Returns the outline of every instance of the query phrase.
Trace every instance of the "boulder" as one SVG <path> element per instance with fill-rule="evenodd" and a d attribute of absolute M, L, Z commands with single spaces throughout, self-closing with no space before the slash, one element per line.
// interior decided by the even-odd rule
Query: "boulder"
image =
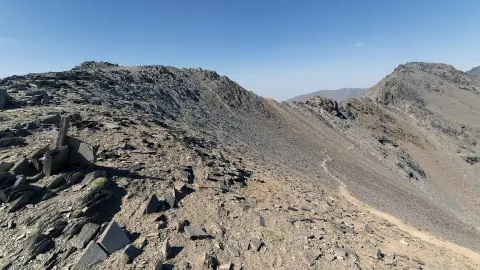
<path fill-rule="evenodd" d="M 17 105 L 15 101 L 10 97 L 5 89 L 0 89 L 0 110 L 2 110 L 16 107 Z"/>
<path fill-rule="evenodd" d="M 144 216 L 146 214 L 156 213 L 162 204 L 158 199 L 156 195 L 154 193 L 145 203 L 145 207 L 143 212 Z"/>
<path fill-rule="evenodd" d="M 103 247 L 109 254 L 111 254 L 121 249 L 130 243 L 130 241 L 125 233 L 116 222 L 117 221 L 112 220 L 105 229 L 102 234 L 96 242 Z"/>
<path fill-rule="evenodd" d="M 184 230 L 188 238 L 192 240 L 197 240 L 206 239 L 210 238 L 210 235 L 206 233 L 202 227 L 198 226 L 185 226 Z"/>
<path fill-rule="evenodd" d="M 0 149 L 3 148 L 14 146 L 21 146 L 25 144 L 25 139 L 24 139 L 20 137 L 4 137 L 0 138 Z"/>
<path fill-rule="evenodd" d="M 27 158 L 23 157 L 16 162 L 10 170 L 13 174 L 18 175 L 26 174 L 30 167 Z"/>
<path fill-rule="evenodd" d="M 68 161 L 69 155 L 69 147 L 67 146 L 61 146 L 51 150 L 47 151 L 44 156 L 43 172 L 46 176 L 50 176 L 57 173 L 58 172 L 65 167 Z"/>
<path fill-rule="evenodd" d="M 98 224 L 93 223 L 89 222 L 83 226 L 80 232 L 73 240 L 73 246 L 77 248 L 79 250 L 84 248 L 90 240 L 92 240 L 95 235 L 98 231 L 100 227 Z"/>
<path fill-rule="evenodd" d="M 30 198 L 31 197 L 27 194 L 23 194 L 17 199 L 11 203 L 9 209 L 8 208 L 8 213 L 11 213 L 21 209 L 22 208 L 29 202 Z"/>
<path fill-rule="evenodd" d="M 0 161 L 0 172 L 6 172 L 10 170 L 14 165 L 14 164 L 10 162 Z"/>
<path fill-rule="evenodd" d="M 95 162 L 96 162 L 97 154 L 98 147 L 95 147 L 87 143 L 75 138 L 68 136 L 66 136 L 65 144 L 69 147 L 70 150 L 68 159 L 68 163 L 74 165 L 87 166 Z"/>
<path fill-rule="evenodd" d="M 124 251 L 124 257 L 127 264 L 132 263 L 136 257 L 140 255 L 141 251 L 135 246 L 131 244 L 129 244 Z"/>
<path fill-rule="evenodd" d="M 98 244 L 93 241 L 91 241 L 86 248 L 76 263 L 71 269 L 74 270 L 87 269 L 91 267 L 92 265 L 96 263 L 107 259 L 108 255 Z"/>
<path fill-rule="evenodd" d="M 263 243 L 260 239 L 256 238 L 254 239 L 252 239 L 249 244 L 249 248 L 253 251 L 259 251 L 261 247 L 263 244 Z"/>

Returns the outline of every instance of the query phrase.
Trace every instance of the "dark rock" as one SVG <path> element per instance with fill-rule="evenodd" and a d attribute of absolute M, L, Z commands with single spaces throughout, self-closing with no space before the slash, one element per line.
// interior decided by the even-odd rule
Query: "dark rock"
<path fill-rule="evenodd" d="M 259 215 L 259 226 L 264 227 L 265 227 L 265 220 L 263 216 Z"/>
<path fill-rule="evenodd" d="M 10 172 L 14 173 L 16 175 L 24 175 L 30 168 L 27 158 L 20 158 L 10 170 Z"/>
<path fill-rule="evenodd" d="M 0 149 L 3 148 L 14 146 L 20 146 L 25 145 L 25 139 L 24 139 L 20 137 L 4 137 L 0 138 Z"/>
<path fill-rule="evenodd" d="M 287 219 L 287 222 L 292 223 L 292 224 L 296 222 L 311 222 L 313 221 L 309 218 L 299 217 L 292 217 Z"/>
<path fill-rule="evenodd" d="M 72 268 L 72 270 L 88 269 L 89 268 L 94 264 L 101 261 L 105 260 L 108 258 L 108 254 L 97 244 L 93 241 L 91 241 L 86 248 L 76 263 Z"/>
<path fill-rule="evenodd" d="M 13 98 L 10 97 L 5 89 L 0 89 L 0 110 L 8 109 L 17 107 L 17 103 L 15 102 Z"/>
<path fill-rule="evenodd" d="M 263 243 L 260 239 L 254 238 L 256 239 L 252 239 L 249 244 L 249 248 L 254 251 L 259 251 L 261 247 L 263 244 Z"/>
<path fill-rule="evenodd" d="M 38 129 L 39 127 L 40 129 L 39 125 L 33 122 L 29 123 L 28 122 L 25 126 L 25 129 L 29 131 Z"/>
<path fill-rule="evenodd" d="M 26 137 L 32 134 L 27 130 L 25 129 L 19 129 L 14 132 L 14 133 L 16 137 Z"/>
<path fill-rule="evenodd" d="M 45 158 L 43 166 L 43 172 L 46 176 L 50 176 L 57 173 L 58 172 L 65 167 L 68 161 L 69 157 L 69 147 L 65 145 L 66 146 L 61 146 L 56 148 L 52 150 L 47 151 L 44 156 Z"/>
<path fill-rule="evenodd" d="M 219 265 L 220 265 L 219 261 L 216 257 L 211 254 L 207 253 L 204 254 L 203 262 L 203 266 L 207 269 L 216 270 Z"/>
<path fill-rule="evenodd" d="M 116 222 L 112 220 L 105 229 L 104 231 L 97 241 L 97 243 L 103 247 L 107 252 L 111 254 L 116 251 L 121 249 L 130 243 L 130 241 L 127 236 Z"/>
<path fill-rule="evenodd" d="M 41 171 L 43 170 L 43 162 L 40 160 L 44 158 L 45 153 L 49 151 L 50 149 L 50 147 L 48 145 L 44 147 L 36 150 L 32 155 L 30 158 L 36 170 Z"/>
<path fill-rule="evenodd" d="M 30 237 L 26 242 L 26 248 L 31 259 L 32 258 L 33 258 L 40 254 L 44 253 L 48 251 L 53 248 L 55 244 L 51 237 L 47 235 L 39 233 L 37 233 L 30 236 Z"/>
<path fill-rule="evenodd" d="M 185 228 L 185 226 L 189 226 L 190 224 L 191 223 L 187 220 L 182 220 L 178 222 L 177 227 L 177 232 L 184 232 Z"/>
<path fill-rule="evenodd" d="M 100 227 L 98 224 L 92 223 L 91 222 L 84 225 L 83 226 L 80 232 L 73 240 L 73 246 L 75 247 L 79 250 L 84 248 L 90 240 L 92 240 L 95 235 L 98 231 Z"/>
<path fill-rule="evenodd" d="M 8 213 L 11 213 L 19 210 L 25 206 L 29 202 L 30 198 L 31 197 L 27 194 L 23 194 L 17 199 L 11 203 L 9 209 L 8 208 Z"/>
<path fill-rule="evenodd" d="M 380 249 L 378 249 L 376 253 L 376 255 L 375 255 L 378 260 L 383 260 L 385 256 L 386 255 L 382 253 Z"/>
<path fill-rule="evenodd" d="M 65 143 L 70 149 L 68 160 L 69 165 L 70 164 L 83 166 L 87 166 L 92 163 L 96 162 L 97 154 L 98 147 L 95 147 L 87 143 L 73 137 L 67 136 Z"/>
<path fill-rule="evenodd" d="M 14 165 L 14 164 L 10 162 L 0 161 L 0 172 L 6 172 L 10 170 Z"/>
<path fill-rule="evenodd" d="M 152 270 L 165 270 L 165 268 L 162 260 L 158 260 L 154 265 L 154 269 Z"/>
<path fill-rule="evenodd" d="M 1 262 L 0 265 L 0 270 L 6 270 L 10 269 L 12 265 L 13 265 L 11 261 L 6 261 L 8 262 Z"/>
<path fill-rule="evenodd" d="M 154 193 L 147 201 L 145 204 L 145 208 L 143 212 L 144 216 L 146 214 L 156 213 L 159 209 L 162 204 L 158 199 L 156 195 Z"/>
<path fill-rule="evenodd" d="M 184 230 L 185 230 L 187 237 L 192 240 L 198 240 L 210 238 L 210 235 L 205 232 L 204 229 L 198 226 L 185 226 Z"/>
<path fill-rule="evenodd" d="M 59 125 L 61 121 L 61 115 L 59 114 L 55 114 L 57 115 L 50 116 L 40 121 L 40 123 L 48 125 Z"/>
<path fill-rule="evenodd" d="M 11 189 L 13 190 L 11 191 L 16 190 L 20 189 L 24 187 L 27 181 L 26 177 L 22 175 L 18 175 L 14 184 Z"/>
<path fill-rule="evenodd" d="M 15 134 L 9 130 L 8 129 L 6 130 L 0 131 L 0 138 L 8 138 L 15 137 Z"/>
<path fill-rule="evenodd" d="M 131 244 L 129 244 L 126 248 L 124 252 L 124 256 L 126 260 L 126 263 L 129 264 L 133 262 L 135 258 L 141 254 L 141 252 L 138 248 Z"/>

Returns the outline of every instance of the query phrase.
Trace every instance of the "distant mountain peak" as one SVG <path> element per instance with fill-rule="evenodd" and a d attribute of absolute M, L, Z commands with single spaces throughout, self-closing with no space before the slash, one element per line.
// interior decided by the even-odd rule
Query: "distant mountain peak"
<path fill-rule="evenodd" d="M 476 67 L 475 67 L 468 71 L 466 73 L 472 76 L 475 76 L 480 77 L 480 66 Z"/>
<path fill-rule="evenodd" d="M 349 98 L 359 98 L 365 90 L 365 88 L 341 88 L 343 89 L 333 90 L 322 90 L 307 94 L 294 97 L 294 98 L 289 99 L 289 101 L 306 101 L 313 97 L 318 96 L 329 98 L 335 100 L 339 102 Z"/>

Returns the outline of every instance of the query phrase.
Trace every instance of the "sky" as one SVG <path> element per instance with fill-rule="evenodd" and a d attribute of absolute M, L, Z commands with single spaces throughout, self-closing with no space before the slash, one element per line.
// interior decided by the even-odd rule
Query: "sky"
<path fill-rule="evenodd" d="M 134 0 L 0 0 L 0 77 L 37 72 L 62 71 L 89 60 L 107 61 L 124 65 L 169 65 L 179 67 L 198 67 L 214 70 L 261 96 L 284 100 L 298 95 L 325 89 L 371 87 L 400 64 L 413 61 L 439 62 L 451 64 L 458 69 L 467 70 L 480 64 L 480 0 L 404 0 L 400 1 L 378 0 L 318 0 L 314 1 L 250 0 L 237 1 L 221 0 Z"/>

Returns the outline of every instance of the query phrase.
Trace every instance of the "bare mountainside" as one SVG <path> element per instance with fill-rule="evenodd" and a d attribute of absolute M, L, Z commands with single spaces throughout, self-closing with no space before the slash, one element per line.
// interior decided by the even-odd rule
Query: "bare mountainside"
<path fill-rule="evenodd" d="M 478 76 L 476 77 L 480 76 L 480 65 L 479 67 L 475 67 L 465 73 L 472 75 L 473 76 Z"/>
<path fill-rule="evenodd" d="M 1 154 L 0 193 L 2 221 L 0 240 L 11 244 L 0 247 L 0 262 L 15 269 L 84 269 L 372 269 L 478 269 L 480 244 L 478 198 L 478 127 L 475 118 L 478 95 L 477 80 L 446 65 L 418 63 L 401 66 L 357 100 L 349 99 L 339 103 L 331 99 L 316 97 L 304 102 L 278 102 L 261 98 L 213 71 L 157 66 L 124 67 L 104 62 L 86 62 L 70 71 L 12 76 L 0 81 L 1 128 L 0 147 Z"/>
<path fill-rule="evenodd" d="M 339 101 L 339 102 L 349 98 L 359 98 L 365 90 L 365 88 L 341 88 L 343 89 L 333 90 L 322 90 L 307 94 L 303 95 L 300 95 L 293 98 L 289 99 L 289 101 L 306 101 L 315 96 L 319 96 L 332 99 Z"/>

